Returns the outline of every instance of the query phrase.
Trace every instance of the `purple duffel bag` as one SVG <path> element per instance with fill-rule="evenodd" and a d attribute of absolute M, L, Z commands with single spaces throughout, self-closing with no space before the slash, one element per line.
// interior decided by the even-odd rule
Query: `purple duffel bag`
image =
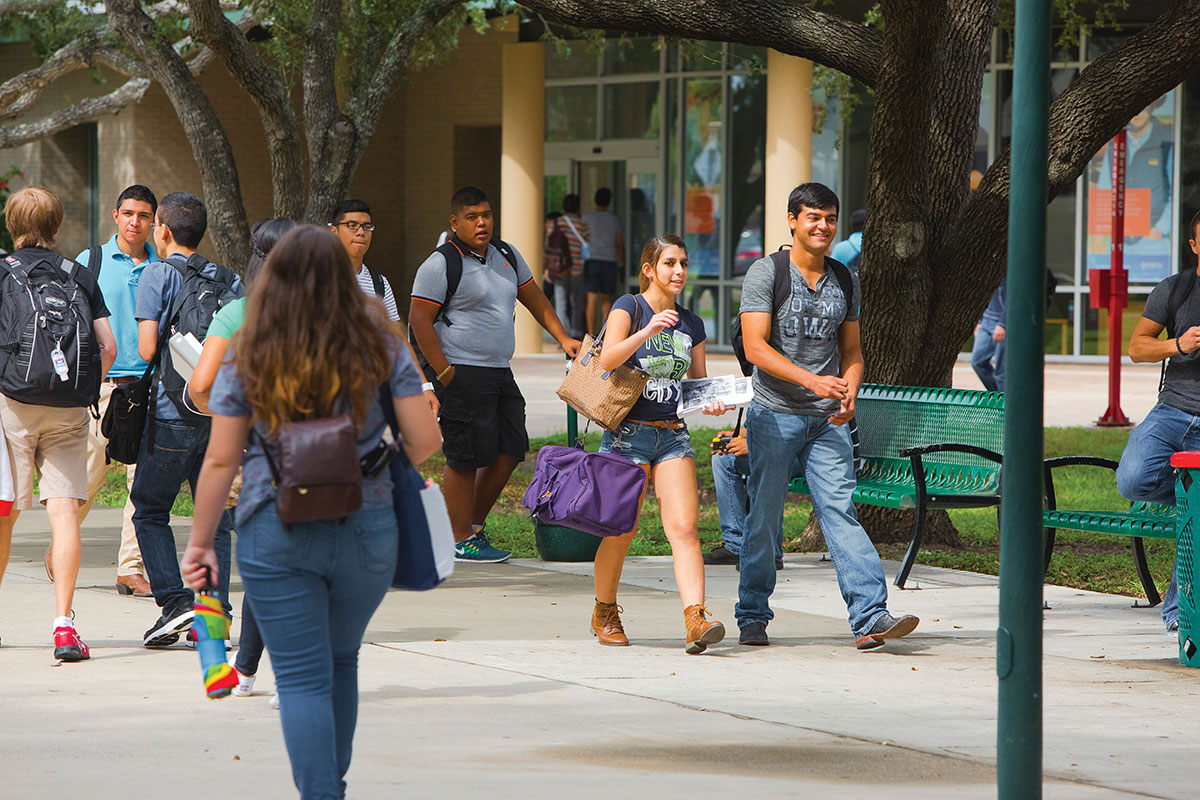
<path fill-rule="evenodd" d="M 523 499 L 524 505 L 541 521 L 573 528 L 601 537 L 621 535 L 633 529 L 636 523 L 640 500 L 646 483 L 646 475 L 643 469 L 628 459 L 613 453 L 589 453 L 580 447 L 552 446 L 544 446 L 537 454 L 535 472 Z"/>

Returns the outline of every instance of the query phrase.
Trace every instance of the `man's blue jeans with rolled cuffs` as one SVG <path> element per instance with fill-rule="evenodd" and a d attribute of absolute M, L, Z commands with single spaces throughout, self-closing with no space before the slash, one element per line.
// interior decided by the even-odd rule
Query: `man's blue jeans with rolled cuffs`
<path fill-rule="evenodd" d="M 1152 502 L 1174 506 L 1176 502 L 1175 489 L 1175 474 L 1170 462 L 1172 454 L 1182 451 L 1200 450 L 1200 417 L 1160 402 L 1155 405 L 1141 422 L 1131 432 L 1116 473 L 1118 491 L 1127 500 Z M 1161 609 L 1162 620 L 1168 628 L 1178 621 L 1178 604 L 1177 571 L 1173 571 L 1172 579 L 1163 597 Z"/>
<path fill-rule="evenodd" d="M 750 510 L 740 556 L 739 600 L 734 610 L 740 628 L 752 622 L 766 623 L 774 617 L 768 602 L 776 583 L 773 544 L 781 535 L 784 505 L 792 472 L 790 468 L 798 459 L 809 484 L 814 512 L 819 520 L 848 613 L 849 624 L 856 638 L 866 634 L 886 608 L 887 588 L 879 555 L 857 518 L 852 496 L 856 486 L 852 447 L 847 427 L 831 425 L 827 418 L 779 413 L 753 402 L 746 421 L 750 464 L 749 494 Z"/>

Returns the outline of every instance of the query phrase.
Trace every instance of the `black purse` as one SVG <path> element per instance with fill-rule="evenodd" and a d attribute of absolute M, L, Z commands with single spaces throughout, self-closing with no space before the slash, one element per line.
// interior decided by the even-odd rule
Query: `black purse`
<path fill-rule="evenodd" d="M 100 426 L 101 432 L 108 440 L 105 448 L 106 462 L 116 461 L 127 464 L 136 464 L 142 439 L 156 400 L 154 371 L 160 359 L 162 348 L 166 346 L 172 326 L 165 325 L 157 344 L 156 356 L 138 380 L 115 385 Z"/>

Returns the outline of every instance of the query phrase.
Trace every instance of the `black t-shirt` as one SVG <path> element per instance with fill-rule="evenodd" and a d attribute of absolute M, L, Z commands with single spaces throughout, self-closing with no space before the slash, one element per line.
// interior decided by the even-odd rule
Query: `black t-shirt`
<path fill-rule="evenodd" d="M 1192 415 L 1200 415 L 1200 350 L 1184 355 L 1176 354 L 1168 360 L 1163 387 L 1159 394 L 1159 401 Z M 1169 278 L 1161 282 L 1153 289 L 1146 302 L 1143 313 L 1143 317 L 1166 327 L 1168 312 L 1168 300 L 1175 280 L 1186 280 L 1197 281 L 1197 275 L 1193 269 L 1176 277 Z M 1168 336 L 1174 337 L 1195 325 L 1200 325 L 1200 283 L 1196 283 L 1175 314 L 1175 330 L 1166 332 Z"/>
<path fill-rule="evenodd" d="M 663 330 L 639 346 L 633 355 L 634 364 L 652 377 L 626 418 L 652 421 L 676 419 L 681 390 L 681 380 L 686 377 L 691 364 L 691 349 L 705 340 L 706 332 L 702 321 L 696 314 L 676 304 L 675 309 L 679 315 L 679 322 L 674 326 Z M 614 303 L 613 310 L 622 309 L 634 320 L 636 305 L 641 305 L 641 327 L 645 327 L 655 314 L 641 294 L 623 296 Z"/>
<path fill-rule="evenodd" d="M 93 319 L 109 318 L 110 313 L 104 301 L 102 293 L 95 276 L 91 269 L 82 266 L 77 271 L 76 280 L 88 299 Z M 60 257 L 48 249 L 37 247 L 20 248 L 12 254 L 25 265 L 31 266 L 44 259 L 54 266 L 60 264 Z M 70 259 L 63 259 L 62 264 L 66 269 L 70 269 Z"/>

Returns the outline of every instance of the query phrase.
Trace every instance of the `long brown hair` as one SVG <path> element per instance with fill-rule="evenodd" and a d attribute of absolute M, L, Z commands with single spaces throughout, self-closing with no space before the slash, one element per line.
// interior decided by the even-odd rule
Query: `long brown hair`
<path fill-rule="evenodd" d="M 640 267 L 648 263 L 656 268 L 659 259 L 667 246 L 675 246 L 687 253 L 687 246 L 682 238 L 674 234 L 657 234 L 649 239 L 643 247 L 639 269 L 639 292 L 645 292 L 649 286 L 650 278 Z"/>
<path fill-rule="evenodd" d="M 337 236 L 324 229 L 304 224 L 288 232 L 275 244 L 247 299 L 244 323 L 233 339 L 238 375 L 254 415 L 273 434 L 282 423 L 322 417 L 346 407 L 355 421 L 362 423 L 376 386 L 388 378 L 391 362 L 382 307 L 368 299 L 358 284 L 345 250 Z"/>

